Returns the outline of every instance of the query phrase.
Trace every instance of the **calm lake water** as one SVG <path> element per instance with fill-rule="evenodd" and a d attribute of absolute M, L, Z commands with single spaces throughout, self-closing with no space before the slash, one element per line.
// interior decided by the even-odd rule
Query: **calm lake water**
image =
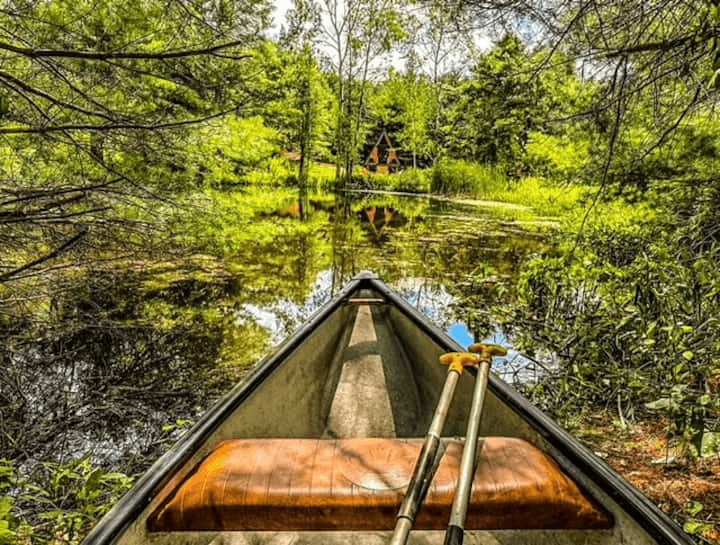
<path fill-rule="evenodd" d="M 442 198 L 366 192 L 354 192 L 342 218 L 330 213 L 326 223 L 297 239 L 297 252 L 284 252 L 286 262 L 279 264 L 282 270 L 294 270 L 297 282 L 288 282 L 285 294 L 280 289 L 272 300 L 244 302 L 237 309 L 238 325 L 255 323 L 268 332 L 270 346 L 277 345 L 308 318 L 352 277 L 361 271 L 370 271 L 376 274 L 427 317 L 464 346 L 480 340 L 502 344 L 509 349 L 508 357 L 497 361 L 494 368 L 508 383 L 526 382 L 535 378 L 538 368 L 515 350 L 510 339 L 495 326 L 485 303 L 513 298 L 517 279 L 523 266 L 533 254 L 546 248 L 549 222 L 515 220 L 512 207 L 506 208 L 482 201 L 452 201 Z M 272 265 L 278 267 L 277 257 L 272 257 Z M 330 244 L 323 244 L 318 241 L 329 238 Z"/>
<path fill-rule="evenodd" d="M 66 292 L 67 300 L 57 306 L 66 310 L 76 328 L 60 337 L 51 333 L 14 354 L 9 372 L 19 386 L 14 416 L 23 435 L 22 452 L 33 453 L 27 467 L 44 460 L 64 461 L 91 453 L 92 461 L 132 474 L 141 472 L 265 354 L 298 327 L 350 279 L 361 271 L 372 271 L 462 345 L 485 339 L 508 346 L 510 357 L 496 363 L 495 370 L 510 383 L 533 381 L 538 368 L 514 350 L 511 342 L 497 326 L 489 306 L 502 307 L 513 299 L 519 274 L 533 254 L 547 249 L 550 222 L 530 217 L 528 210 L 489 203 L 393 194 L 352 193 L 345 199 L 313 201 L 310 221 L 301 223 L 292 213 L 293 201 L 286 190 L 283 197 L 263 196 L 276 210 L 253 204 L 229 222 L 211 205 L 197 221 L 215 221 L 211 250 L 171 262 L 112 270 L 88 271 L 83 284 Z"/>

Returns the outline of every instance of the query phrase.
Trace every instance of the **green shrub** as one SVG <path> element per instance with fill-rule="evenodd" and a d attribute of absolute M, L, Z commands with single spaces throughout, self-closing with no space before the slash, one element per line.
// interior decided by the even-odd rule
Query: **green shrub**
<path fill-rule="evenodd" d="M 432 171 L 430 187 L 431 192 L 447 194 L 467 194 L 483 196 L 495 188 L 507 186 L 507 179 L 504 173 L 500 171 L 498 167 L 451 159 L 443 159 L 436 164 Z"/>
<path fill-rule="evenodd" d="M 538 214 L 549 216 L 561 216 L 572 217 L 584 214 L 590 200 L 587 196 L 589 188 L 581 185 L 570 185 L 562 186 L 545 179 L 536 177 L 527 177 L 508 184 L 496 184 L 487 190 L 484 197 L 489 199 L 529 206 Z"/>
<path fill-rule="evenodd" d="M 560 181 L 569 181 L 577 177 L 587 165 L 591 163 L 592 142 L 583 134 L 572 134 L 553 135 L 536 132 L 531 132 L 529 141 L 527 145 L 527 156 L 526 160 L 533 172 L 543 176 L 548 176 Z"/>
<path fill-rule="evenodd" d="M 75 544 L 80 543 L 89 530 L 132 486 L 132 479 L 122 473 L 106 471 L 92 465 L 88 456 L 64 464 L 45 463 L 29 477 L 20 477 L 12 461 L 0 460 L 0 493 L 6 494 L 0 498 L 0 544 L 31 543 L 39 545 L 59 543 Z"/>
<path fill-rule="evenodd" d="M 576 224 L 566 232 L 560 256 L 539 258 L 529 264 L 523 274 L 518 287 L 522 302 L 511 322 L 520 329 L 521 343 L 527 350 L 548 349 L 559 355 L 559 368 L 530 390 L 536 402 L 560 418 L 573 415 L 584 409 L 616 409 L 621 418 L 631 417 L 636 411 L 659 410 L 670 416 L 675 434 L 686 453 L 696 455 L 700 452 L 703 434 L 720 418 L 720 401 L 710 393 L 720 382 L 720 344 L 713 333 L 720 323 L 720 273 L 715 265 L 720 249 L 689 257 L 687 241 L 677 238 L 667 216 L 635 206 L 602 203 L 599 207 L 604 213 L 587 222 L 579 237 Z"/>
<path fill-rule="evenodd" d="M 411 168 L 404 171 L 394 178 L 392 186 L 395 191 L 399 191 L 413 193 L 427 193 L 430 189 L 430 185 L 431 171 L 422 169 Z"/>
<path fill-rule="evenodd" d="M 257 184 L 280 183 L 289 173 L 287 161 L 278 157 L 280 151 L 279 136 L 276 130 L 266 126 L 260 117 L 239 118 L 234 116 L 230 116 L 209 121 L 198 128 L 190 137 L 189 150 L 184 160 L 188 170 L 186 174 L 196 181 L 199 186 L 218 188 L 245 183 Z"/>
<path fill-rule="evenodd" d="M 290 166 L 286 160 L 278 157 L 274 157 L 265 160 L 256 168 L 249 170 L 240 178 L 250 185 L 255 186 L 260 186 L 281 187 L 287 184 L 288 177 L 294 176 Z"/>
<path fill-rule="evenodd" d="M 335 187 L 336 173 L 335 166 L 329 163 L 322 163 L 312 162 L 308 169 L 308 191 L 311 193 L 331 192 Z"/>

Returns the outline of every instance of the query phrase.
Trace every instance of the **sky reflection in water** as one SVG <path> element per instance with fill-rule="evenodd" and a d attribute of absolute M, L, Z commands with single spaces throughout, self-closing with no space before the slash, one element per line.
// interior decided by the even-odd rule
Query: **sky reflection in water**
<path fill-rule="evenodd" d="M 254 322 L 268 332 L 270 336 L 269 342 L 273 347 L 278 345 L 312 316 L 325 303 L 332 298 L 332 269 L 319 272 L 311 292 L 301 306 L 287 298 L 283 298 L 268 306 L 260 306 L 253 304 L 243 304 L 237 314 L 238 325 Z M 455 299 L 444 286 L 426 278 L 406 278 L 390 286 L 415 308 L 430 319 L 432 323 L 447 332 L 457 343 L 466 348 L 475 341 L 473 335 L 468 329 L 465 323 L 455 321 L 451 310 Z M 493 369 L 501 378 L 511 383 L 532 381 L 538 377 L 534 364 L 518 352 L 503 332 L 499 329 L 482 341 L 501 345 L 508 349 L 508 356 L 494 359 Z"/>

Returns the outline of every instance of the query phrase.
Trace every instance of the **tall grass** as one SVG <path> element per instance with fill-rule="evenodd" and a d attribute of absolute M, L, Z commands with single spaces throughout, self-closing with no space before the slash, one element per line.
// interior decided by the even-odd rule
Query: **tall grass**
<path fill-rule="evenodd" d="M 503 186 L 497 185 L 493 187 L 483 195 L 487 199 L 512 203 L 531 207 L 537 214 L 548 216 L 571 216 L 576 213 L 581 213 L 592 199 L 592 190 L 588 186 L 578 185 L 558 184 L 543 178 L 533 177 L 527 177 Z"/>
<path fill-rule="evenodd" d="M 432 192 L 446 194 L 467 194 L 484 197 L 491 191 L 495 191 L 499 188 L 505 188 L 508 184 L 505 174 L 499 167 L 453 159 L 443 159 L 436 164 L 432 171 L 430 188 Z"/>
<path fill-rule="evenodd" d="M 430 187 L 430 171 L 410 168 L 398 173 L 389 174 L 365 173 L 354 175 L 352 179 L 352 189 L 368 190 L 373 191 L 387 191 L 422 194 L 427 193 Z"/>

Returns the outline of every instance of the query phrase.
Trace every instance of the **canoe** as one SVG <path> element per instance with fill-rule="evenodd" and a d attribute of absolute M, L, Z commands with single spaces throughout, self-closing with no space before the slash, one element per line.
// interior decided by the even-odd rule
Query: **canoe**
<path fill-rule="evenodd" d="M 255 371 L 208 411 L 188 433 L 151 467 L 85 538 L 84 544 L 185 544 L 189 545 L 316 544 L 378 545 L 389 541 L 396 517 L 447 373 L 438 361 L 441 354 L 463 349 L 371 273 L 357 275 L 309 321 L 255 367 Z M 480 428 L 477 461 L 466 525 L 465 544 L 491 544 L 693 544 L 691 538 L 656 506 L 501 379 L 490 376 Z M 442 544 L 455 488 L 475 376 L 472 369 L 461 376 L 444 426 L 442 447 L 431 486 L 410 536 L 409 544 Z"/>

